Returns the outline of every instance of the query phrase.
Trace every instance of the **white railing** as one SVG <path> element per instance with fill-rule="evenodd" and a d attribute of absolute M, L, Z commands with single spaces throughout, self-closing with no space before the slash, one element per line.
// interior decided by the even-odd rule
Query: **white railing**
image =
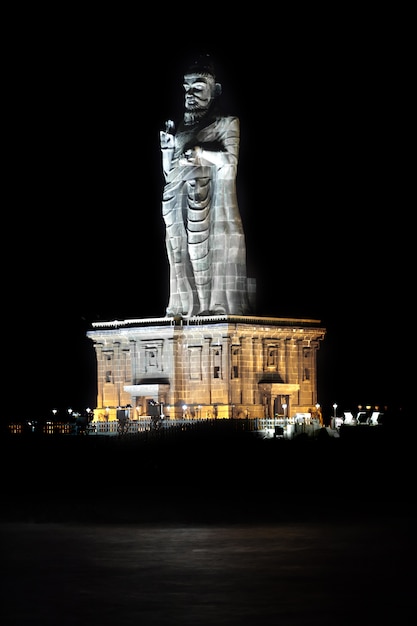
<path fill-rule="evenodd" d="M 150 418 L 141 418 L 138 420 L 128 420 L 124 426 L 117 420 L 107 421 L 101 421 L 91 422 L 88 429 L 89 434 L 107 435 L 134 434 L 145 432 L 158 429 L 181 428 L 189 427 L 194 424 L 213 421 L 209 419 L 189 419 L 161 420 L 156 422 Z"/>
<path fill-rule="evenodd" d="M 101 421 L 90 423 L 89 428 L 89 434 L 108 435 L 116 435 L 121 433 L 121 426 L 118 421 L 114 420 L 109 422 Z M 133 434 L 146 431 L 151 429 L 151 420 L 143 420 L 139 421 L 130 421 L 126 424 L 126 428 L 122 430 L 124 433 Z"/>

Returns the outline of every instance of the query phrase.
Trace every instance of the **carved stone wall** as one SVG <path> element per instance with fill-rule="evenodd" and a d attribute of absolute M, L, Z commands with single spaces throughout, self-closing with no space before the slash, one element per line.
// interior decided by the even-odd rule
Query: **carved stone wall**
<path fill-rule="evenodd" d="M 87 335 L 93 342 L 97 358 L 97 408 L 94 414 L 114 413 L 118 406 L 132 406 L 132 419 L 146 414 L 148 401 L 153 400 L 164 405 L 164 414 L 172 418 L 184 417 L 184 412 L 201 417 L 271 417 L 282 412 L 282 405 L 287 404 L 288 415 L 306 411 L 317 403 L 317 351 L 326 333 L 318 320 L 225 316 L 183 318 L 159 318 L 95 323 Z"/>

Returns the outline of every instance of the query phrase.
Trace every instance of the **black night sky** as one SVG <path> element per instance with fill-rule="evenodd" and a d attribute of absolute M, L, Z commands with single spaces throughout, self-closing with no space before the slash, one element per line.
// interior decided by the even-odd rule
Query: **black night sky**
<path fill-rule="evenodd" d="M 408 99 L 402 82 L 409 44 L 398 23 L 386 15 L 299 15 L 295 9 L 270 19 L 242 16 L 225 20 L 209 13 L 197 23 L 169 13 L 158 22 L 118 15 L 57 16 L 44 22 L 38 13 L 34 23 L 29 15 L 13 25 L 14 38 L 8 53 L 7 128 L 12 139 L 7 149 L 7 220 L 3 240 L 6 313 L 5 332 L 8 360 L 6 377 L 7 401 L 16 415 L 43 414 L 53 408 L 83 410 L 96 404 L 95 354 L 86 334 L 93 321 L 164 316 L 168 297 L 168 269 L 160 204 L 163 183 L 159 150 L 159 132 L 167 118 L 177 119 L 182 110 L 182 70 L 196 52 L 212 54 L 223 87 L 222 108 L 240 117 L 241 141 L 238 181 L 239 203 L 246 234 L 248 273 L 257 279 L 257 314 L 319 319 L 328 332 L 318 354 L 319 400 L 329 413 L 334 402 L 343 410 L 355 410 L 358 404 L 407 405 L 406 348 L 414 338 L 407 331 L 411 300 L 407 183 L 410 169 L 403 155 Z"/>

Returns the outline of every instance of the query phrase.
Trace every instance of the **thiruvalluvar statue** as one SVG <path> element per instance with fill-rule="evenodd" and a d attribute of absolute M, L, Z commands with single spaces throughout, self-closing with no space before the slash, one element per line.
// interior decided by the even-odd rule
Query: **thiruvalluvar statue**
<path fill-rule="evenodd" d="M 160 133 L 160 144 L 162 155 L 162 167 L 165 181 L 162 199 L 162 213 L 166 228 L 166 247 L 170 270 L 170 292 L 166 316 L 246 315 L 250 313 L 246 267 L 246 244 L 237 197 L 236 181 L 240 139 L 240 125 L 238 117 L 222 114 L 218 105 L 222 89 L 217 81 L 211 57 L 204 55 L 195 60 L 184 72 L 183 83 L 185 94 L 183 118 L 177 126 L 169 119 Z"/>

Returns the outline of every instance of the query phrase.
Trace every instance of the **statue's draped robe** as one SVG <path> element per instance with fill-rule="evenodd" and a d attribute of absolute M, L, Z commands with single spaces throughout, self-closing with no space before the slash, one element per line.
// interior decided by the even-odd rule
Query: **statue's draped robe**
<path fill-rule="evenodd" d="M 236 179 L 240 137 L 239 120 L 235 116 L 219 117 L 213 116 L 193 125 L 181 125 L 175 136 L 175 148 L 170 168 L 167 172 L 162 204 L 163 217 L 166 225 L 166 243 L 170 269 L 170 294 L 167 315 L 189 316 L 203 314 L 249 314 L 246 266 L 246 249 L 243 228 L 237 200 Z M 195 146 L 202 148 L 203 152 L 197 163 L 185 163 L 184 151 Z"/>

